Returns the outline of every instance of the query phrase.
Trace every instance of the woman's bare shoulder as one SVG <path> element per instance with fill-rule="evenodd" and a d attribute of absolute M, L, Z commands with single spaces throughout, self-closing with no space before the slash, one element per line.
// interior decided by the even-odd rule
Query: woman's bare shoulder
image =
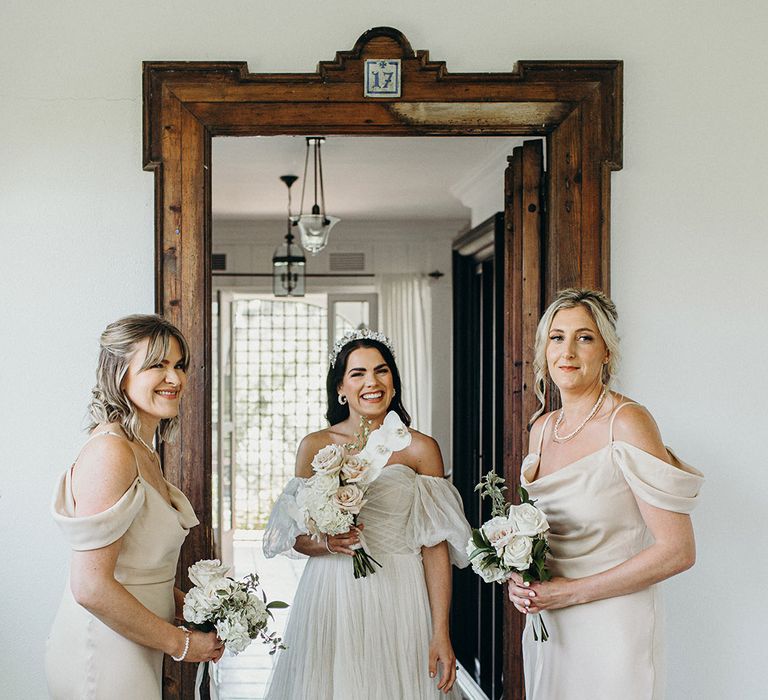
<path fill-rule="evenodd" d="M 411 428 L 411 444 L 405 449 L 395 455 L 395 459 L 410 467 L 420 474 L 427 476 L 444 476 L 444 466 L 440 447 L 436 440 L 430 436 Z"/>
<path fill-rule="evenodd" d="M 613 440 L 628 443 L 665 461 L 670 462 L 670 458 L 662 439 L 661 433 L 653 416 L 646 407 L 635 402 L 630 403 L 625 401 L 622 408 L 616 413 L 613 422 Z"/>
<path fill-rule="evenodd" d="M 529 453 L 537 451 L 542 431 L 549 417 L 555 412 L 554 411 L 540 415 L 534 422 L 529 432 L 529 445 L 528 449 Z"/>
<path fill-rule="evenodd" d="M 73 492 L 77 505 L 79 516 L 99 512 L 113 505 L 119 500 L 135 480 L 138 474 L 134 451 L 126 437 L 112 435 L 103 435 L 90 440 L 83 448 L 73 468 Z M 106 431 L 96 429 L 93 434 Z"/>

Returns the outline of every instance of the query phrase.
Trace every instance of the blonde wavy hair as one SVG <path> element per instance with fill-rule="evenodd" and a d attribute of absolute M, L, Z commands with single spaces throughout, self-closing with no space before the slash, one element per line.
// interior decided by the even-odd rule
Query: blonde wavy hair
<path fill-rule="evenodd" d="M 568 288 L 560 291 L 544 313 L 537 327 L 535 338 L 533 367 L 534 371 L 534 392 L 540 403 L 538 410 L 531 416 L 529 427 L 545 410 L 546 390 L 549 377 L 547 368 L 546 351 L 549 333 L 555 314 L 562 309 L 567 309 L 582 306 L 589 312 L 595 322 L 609 353 L 608 362 L 602 366 L 602 383 L 609 389 L 616 376 L 619 362 L 619 339 L 616 329 L 618 314 L 615 306 L 609 297 L 602 292 L 589 289 Z"/>
<path fill-rule="evenodd" d="M 129 365 L 140 341 L 148 339 L 147 353 L 140 372 L 162 361 L 168 353 L 171 339 L 175 337 L 181 349 L 183 370 L 189 367 L 189 348 L 184 336 L 173 324 L 158 315 L 140 315 L 136 314 L 122 318 L 108 325 L 100 337 L 100 350 L 96 373 L 96 384 L 92 390 L 88 408 L 90 420 L 87 430 L 91 431 L 101 423 L 119 423 L 130 440 L 135 440 L 139 432 L 140 421 L 135 408 L 122 387 Z M 173 442 L 178 432 L 179 417 L 162 419 L 158 427 L 159 440 Z"/>

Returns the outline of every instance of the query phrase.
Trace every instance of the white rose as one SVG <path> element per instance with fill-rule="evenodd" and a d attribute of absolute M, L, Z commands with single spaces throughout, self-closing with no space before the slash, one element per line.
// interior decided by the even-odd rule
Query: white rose
<path fill-rule="evenodd" d="M 530 503 L 525 503 L 518 505 L 513 505 L 510 510 L 509 519 L 513 523 L 517 534 L 528 536 L 534 536 L 546 532 L 549 528 L 547 520 L 543 512 Z"/>
<path fill-rule="evenodd" d="M 335 494 L 332 498 L 333 503 L 340 509 L 353 514 L 359 514 L 361 508 L 366 502 L 363 491 L 356 484 L 348 484 L 338 488 Z"/>
<path fill-rule="evenodd" d="M 524 571 L 528 569 L 532 560 L 532 539 L 527 536 L 514 536 L 504 549 L 502 560 L 504 565 L 519 571 Z"/>
<path fill-rule="evenodd" d="M 505 581 L 509 575 L 508 571 L 495 564 L 481 568 L 480 564 L 483 560 L 483 557 L 478 557 L 472 561 L 472 568 L 485 582 L 489 583 Z"/>
<path fill-rule="evenodd" d="M 318 452 L 314 457 L 311 463 L 314 471 L 319 474 L 324 474 L 336 476 L 341 468 L 344 457 L 344 449 L 341 445 L 335 444 L 329 444 Z"/>
<path fill-rule="evenodd" d="M 496 516 L 482 524 L 481 528 L 485 536 L 489 542 L 499 553 L 514 535 L 513 527 L 508 518 L 501 516 Z"/>
<path fill-rule="evenodd" d="M 346 458 L 341 469 L 341 474 L 344 480 L 347 482 L 353 483 L 360 480 L 370 465 L 366 459 L 362 458 L 358 455 L 354 455 Z"/>
<path fill-rule="evenodd" d="M 203 589 L 206 595 L 212 599 L 217 599 L 217 604 L 220 604 L 222 599 L 228 596 L 239 587 L 238 583 L 232 579 L 226 578 L 211 578 L 206 584 Z"/>
<path fill-rule="evenodd" d="M 189 567 L 188 571 L 190 579 L 194 585 L 204 588 L 209 581 L 216 579 L 220 579 L 225 577 L 230 567 L 222 564 L 217 558 L 212 560 L 201 560 Z"/>

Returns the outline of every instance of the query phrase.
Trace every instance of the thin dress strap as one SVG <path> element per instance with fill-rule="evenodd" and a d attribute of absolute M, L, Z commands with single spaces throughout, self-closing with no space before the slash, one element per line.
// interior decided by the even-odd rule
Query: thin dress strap
<path fill-rule="evenodd" d="M 609 424 L 609 442 L 611 445 L 614 441 L 613 434 L 613 426 L 614 420 L 617 414 L 620 410 L 626 406 L 631 405 L 641 405 L 634 401 L 627 401 L 618 405 L 614 410 L 611 416 Z"/>
<path fill-rule="evenodd" d="M 549 422 L 552 417 L 556 412 L 551 412 L 547 417 L 542 427 L 541 433 L 540 433 L 537 451 L 537 454 L 540 458 L 543 444 L 544 435 Z"/>
<path fill-rule="evenodd" d="M 84 443 L 76 459 L 71 468 L 73 470 L 78 460 L 83 448 L 91 441 L 96 438 L 105 435 L 109 435 L 126 440 L 125 436 L 115 432 L 107 430 L 96 433 L 90 436 Z M 137 457 L 135 452 L 132 448 L 136 469 L 137 469 L 137 473 L 141 478 L 141 474 Z"/>

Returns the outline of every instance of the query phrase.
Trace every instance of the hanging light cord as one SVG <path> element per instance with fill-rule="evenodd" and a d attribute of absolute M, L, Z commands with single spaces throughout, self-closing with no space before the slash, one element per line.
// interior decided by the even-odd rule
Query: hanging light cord
<path fill-rule="evenodd" d="M 313 148 L 314 196 L 314 204 L 313 209 L 317 206 L 318 200 L 318 180 L 320 188 L 320 196 L 322 220 L 323 224 L 327 223 L 324 194 L 324 185 L 322 167 L 321 144 L 321 138 L 317 137 L 307 137 L 307 146 L 305 155 L 304 174 L 302 185 L 301 203 L 299 217 L 303 216 L 303 209 L 308 168 L 308 163 L 311 141 Z"/>
<path fill-rule="evenodd" d="M 305 155 L 304 174 L 302 181 L 302 189 L 300 210 L 299 219 L 303 214 L 303 208 L 306 182 L 307 178 L 308 163 L 309 153 L 309 137 L 307 140 L 307 146 Z"/>
<path fill-rule="evenodd" d="M 325 225 L 327 221 L 324 194 L 324 181 L 322 168 L 322 164 L 320 143 L 318 140 L 317 145 L 317 161 L 319 164 L 319 173 L 320 185 L 321 203 L 322 223 Z M 315 185 L 317 186 L 317 172 Z M 317 194 L 315 194 L 315 199 L 317 202 Z"/>
<path fill-rule="evenodd" d="M 319 140 L 315 140 L 314 143 L 313 163 L 314 169 L 314 202 L 313 211 L 315 206 L 317 206 L 318 172 L 318 160 L 319 144 Z"/>

